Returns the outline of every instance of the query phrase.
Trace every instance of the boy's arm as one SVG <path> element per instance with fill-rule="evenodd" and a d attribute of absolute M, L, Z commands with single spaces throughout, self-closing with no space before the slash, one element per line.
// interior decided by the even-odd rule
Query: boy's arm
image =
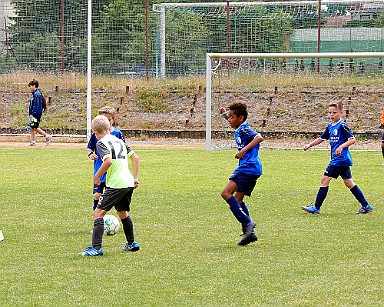
<path fill-rule="evenodd" d="M 102 164 L 94 176 L 94 184 L 99 185 L 100 185 L 100 179 L 101 175 L 102 175 L 107 172 L 108 168 L 112 165 L 112 160 L 110 157 L 106 157 L 108 158 L 105 158 Z"/>
<path fill-rule="evenodd" d="M 335 155 L 337 155 L 337 156 L 341 154 L 342 150 L 345 148 L 347 148 L 352 145 L 356 142 L 356 140 L 353 136 L 353 138 L 347 139 L 349 140 L 339 146 L 335 151 Z"/>
<path fill-rule="evenodd" d="M 134 188 L 137 188 L 139 185 L 138 177 L 139 165 L 140 160 L 138 156 L 134 153 L 130 156 L 130 158 L 132 162 L 132 174 L 134 178 Z"/>
<path fill-rule="evenodd" d="M 259 134 L 255 136 L 255 137 L 249 144 L 244 147 L 239 151 L 237 153 L 235 156 L 236 159 L 240 159 L 244 157 L 245 153 L 263 141 L 265 139 Z"/>
<path fill-rule="evenodd" d="M 225 107 L 221 107 L 220 110 L 220 114 L 224 119 L 228 120 L 228 112 Z"/>
<path fill-rule="evenodd" d="M 319 138 L 316 139 L 309 143 L 305 145 L 303 149 L 305 150 L 303 151 L 307 151 L 310 147 L 318 145 L 324 141 L 323 139 Z"/>
<path fill-rule="evenodd" d="M 97 154 L 95 153 L 96 151 L 96 145 L 97 141 L 95 136 L 93 132 L 87 145 L 87 156 L 92 160 L 97 160 L 98 158 Z"/>

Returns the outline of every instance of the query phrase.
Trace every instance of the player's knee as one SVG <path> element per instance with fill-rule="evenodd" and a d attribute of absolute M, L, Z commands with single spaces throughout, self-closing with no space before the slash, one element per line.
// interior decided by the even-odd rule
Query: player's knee
<path fill-rule="evenodd" d="M 226 199 L 230 198 L 231 194 L 226 190 L 225 189 L 221 192 L 221 196 L 224 200 L 228 200 Z"/>
<path fill-rule="evenodd" d="M 349 188 L 350 189 L 351 189 L 355 186 L 355 182 L 354 184 L 353 180 L 349 179 L 345 180 L 344 181 L 345 186 Z"/>
<path fill-rule="evenodd" d="M 106 211 L 96 208 L 93 213 L 93 218 L 95 219 L 99 218 L 103 218 L 106 212 Z"/>

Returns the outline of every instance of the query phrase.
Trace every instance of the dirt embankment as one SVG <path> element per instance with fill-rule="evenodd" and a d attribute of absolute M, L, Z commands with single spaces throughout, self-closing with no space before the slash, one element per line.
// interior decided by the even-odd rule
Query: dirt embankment
<path fill-rule="evenodd" d="M 364 88 L 345 87 L 341 88 L 272 88 L 252 90 L 227 89 L 213 92 L 212 129 L 220 131 L 227 127 L 218 114 L 220 106 L 227 105 L 231 100 L 242 99 L 248 101 L 249 111 L 249 122 L 258 131 L 314 132 L 322 131 L 328 122 L 327 109 L 328 104 L 333 101 L 343 101 L 345 111 L 344 118 L 354 132 L 379 132 L 379 126 L 380 114 L 384 104 L 384 88 Z M 93 92 L 93 116 L 101 106 L 108 105 L 114 106 L 118 110 L 117 119 L 118 126 L 122 129 L 154 130 L 201 131 L 205 130 L 206 111 L 205 92 L 204 87 L 200 86 L 195 89 L 175 91 L 161 91 L 157 90 L 152 93 L 143 93 L 138 90 L 122 91 L 100 90 Z M 69 133 L 83 132 L 86 125 L 86 92 L 66 92 L 47 92 L 49 103 L 47 112 L 43 116 L 42 126 L 54 133 L 58 134 L 63 131 Z M 25 133 L 27 113 L 26 93 L 14 92 L 9 88 L 0 88 L 1 98 L 1 127 L 3 132 L 20 133 Z"/>

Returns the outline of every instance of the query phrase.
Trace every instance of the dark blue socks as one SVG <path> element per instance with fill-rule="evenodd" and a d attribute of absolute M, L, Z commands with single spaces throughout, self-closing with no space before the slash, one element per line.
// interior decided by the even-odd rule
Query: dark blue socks
<path fill-rule="evenodd" d="M 369 204 L 365 198 L 362 192 L 358 186 L 356 185 L 351 189 L 350 190 L 355 197 L 361 204 L 364 208 L 365 207 Z"/>
<path fill-rule="evenodd" d="M 95 210 L 98 204 L 99 200 L 94 199 L 93 210 Z"/>
<path fill-rule="evenodd" d="M 226 202 L 228 203 L 231 211 L 238 221 L 243 225 L 247 225 L 252 222 L 249 216 L 249 211 L 248 214 L 247 214 L 239 203 L 234 196 L 231 196 Z M 242 203 L 246 209 L 248 212 L 248 210 L 246 207 L 245 203 Z"/>
<path fill-rule="evenodd" d="M 250 218 L 250 214 L 248 209 L 245 203 L 243 202 L 241 202 L 240 205 L 245 214 L 249 216 Z"/>
<path fill-rule="evenodd" d="M 327 195 L 329 187 L 320 187 L 316 197 L 315 204 L 314 204 L 317 209 L 320 209 L 321 205 L 322 207 L 323 202 L 325 199 Z"/>

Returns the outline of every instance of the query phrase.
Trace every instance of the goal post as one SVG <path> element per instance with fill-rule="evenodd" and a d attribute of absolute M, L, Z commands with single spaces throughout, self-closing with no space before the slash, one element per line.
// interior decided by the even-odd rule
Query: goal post
<path fill-rule="evenodd" d="M 218 133 L 212 122 L 214 118 L 221 117 L 219 113 L 220 106 L 214 106 L 214 94 L 222 95 L 226 91 L 219 87 L 226 86 L 224 80 L 238 79 L 236 84 L 241 87 L 253 82 L 253 80 L 264 80 L 264 85 L 275 76 L 292 78 L 293 75 L 299 82 L 308 79 L 319 79 L 319 83 L 314 86 L 322 86 L 321 80 L 331 79 L 340 82 L 343 78 L 350 77 L 368 80 L 363 82 L 374 83 L 378 88 L 382 87 L 384 52 L 325 52 L 321 53 L 206 53 L 206 151 L 228 148 L 232 146 L 230 140 L 219 144 L 215 144 L 215 139 L 222 138 L 229 133 Z M 222 99 L 218 99 L 221 106 L 228 105 L 230 97 L 225 97 Z M 244 96 L 241 90 L 235 95 L 236 98 Z M 263 86 L 254 81 L 254 89 Z M 273 87 L 277 84 L 269 84 L 268 87 Z M 379 82 L 375 82 L 375 78 L 379 78 Z M 329 87 L 336 86 L 336 84 L 328 85 Z M 217 81 L 214 85 L 215 77 Z"/>

